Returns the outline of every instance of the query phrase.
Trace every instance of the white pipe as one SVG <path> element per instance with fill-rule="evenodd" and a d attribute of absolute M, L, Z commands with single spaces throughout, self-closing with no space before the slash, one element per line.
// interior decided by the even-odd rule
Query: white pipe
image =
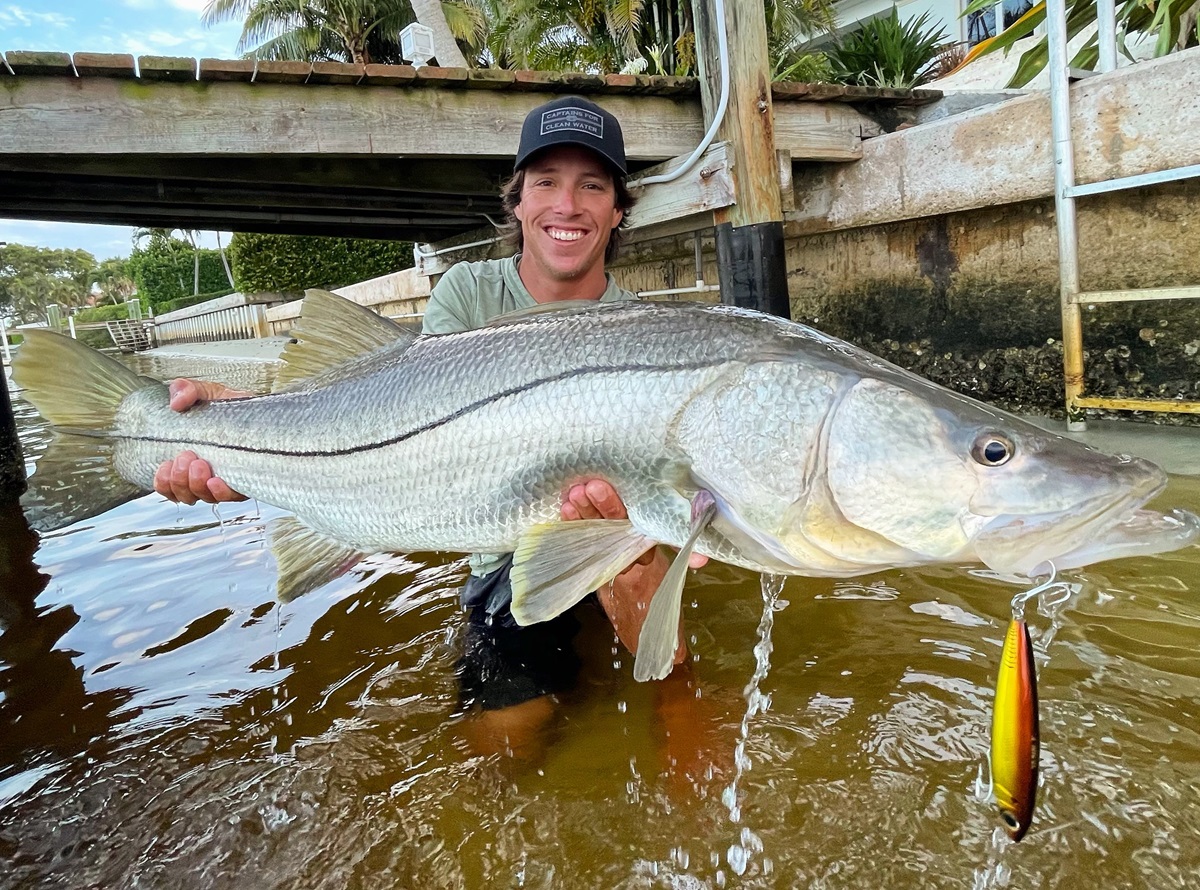
<path fill-rule="evenodd" d="M 0 344 L 2 344 L 3 360 L 6 364 L 11 364 L 12 357 L 7 330 L 7 319 L 0 319 Z"/>
<path fill-rule="evenodd" d="M 716 292 L 720 290 L 720 286 L 715 284 L 706 284 L 703 279 L 698 279 L 695 286 L 646 291 L 640 291 L 636 293 L 639 298 L 668 295 L 691 293 L 699 293 Z"/>
<path fill-rule="evenodd" d="M 714 0 L 714 14 L 718 40 L 718 52 L 721 75 L 721 90 L 717 108 L 709 128 L 702 140 L 689 157 L 676 169 L 668 173 L 649 176 L 629 183 L 630 188 L 674 181 L 688 171 L 713 141 L 722 122 L 728 105 L 730 89 L 729 58 L 726 28 L 724 0 Z"/>
<path fill-rule="evenodd" d="M 1097 0 L 1097 11 L 1098 47 L 1099 51 L 1098 70 L 1102 72 L 1110 72 L 1115 70 L 1117 66 L 1116 32 L 1115 13 L 1115 0 Z"/>
<path fill-rule="evenodd" d="M 454 245 L 429 252 L 422 251 L 418 246 L 414 245 L 414 253 L 421 258 L 430 258 L 441 255 L 474 247 L 484 246 L 494 244 L 503 239 L 500 235 L 490 238 L 467 243 Z"/>
<path fill-rule="evenodd" d="M 75 326 L 74 317 L 73 315 L 68 315 L 68 323 L 70 335 L 72 339 L 77 339 L 77 335 Z"/>

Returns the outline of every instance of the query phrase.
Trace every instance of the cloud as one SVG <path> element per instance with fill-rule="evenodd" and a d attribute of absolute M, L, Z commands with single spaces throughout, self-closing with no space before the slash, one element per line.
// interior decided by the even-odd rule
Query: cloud
<path fill-rule="evenodd" d="M 64 29 L 71 25 L 74 20 L 59 13 L 45 13 L 33 12 L 14 5 L 10 5 L 0 9 L 0 25 L 11 27 L 19 26 L 28 27 L 46 27 L 58 29 Z"/>

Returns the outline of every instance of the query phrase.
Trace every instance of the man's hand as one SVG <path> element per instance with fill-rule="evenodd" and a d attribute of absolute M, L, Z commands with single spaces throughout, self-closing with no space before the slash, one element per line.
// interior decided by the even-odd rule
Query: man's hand
<path fill-rule="evenodd" d="M 163 462 L 155 473 L 154 490 L 171 501 L 189 505 L 199 502 L 214 503 L 246 500 L 246 496 L 231 489 L 223 480 L 213 475 L 210 464 L 189 450 L 181 453 L 173 460 Z M 247 398 L 251 393 L 235 390 L 218 383 L 178 378 L 169 384 L 169 402 L 171 409 L 182 412 L 201 402 L 219 399 Z"/>
<path fill-rule="evenodd" d="M 664 551 L 654 546 L 614 579 L 611 585 L 598 591 L 600 602 L 624 646 L 636 655 L 638 641 L 650 601 L 669 568 L 670 560 Z M 562 520 L 597 519 L 619 520 L 629 518 L 624 503 L 610 484 L 602 480 L 595 479 L 572 486 L 568 492 L 561 509 Z M 707 563 L 708 557 L 694 553 L 688 558 L 691 568 L 699 568 Z M 674 662 L 679 665 L 686 657 L 687 650 L 680 633 L 680 640 Z"/>

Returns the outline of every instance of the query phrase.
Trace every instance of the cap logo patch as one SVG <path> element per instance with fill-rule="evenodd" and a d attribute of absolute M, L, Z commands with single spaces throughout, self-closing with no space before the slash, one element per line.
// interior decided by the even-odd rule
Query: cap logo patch
<path fill-rule="evenodd" d="M 541 117 L 540 136 L 569 130 L 585 134 L 603 140 L 603 118 L 598 114 L 588 109 L 576 107 L 564 107 L 543 112 Z"/>

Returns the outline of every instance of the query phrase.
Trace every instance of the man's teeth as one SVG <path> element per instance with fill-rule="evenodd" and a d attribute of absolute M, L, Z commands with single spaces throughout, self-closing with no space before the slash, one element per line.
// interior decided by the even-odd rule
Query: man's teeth
<path fill-rule="evenodd" d="M 567 241 L 572 241 L 577 240 L 583 236 L 583 233 L 579 231 L 567 231 L 552 229 L 548 232 L 554 240 Z"/>

